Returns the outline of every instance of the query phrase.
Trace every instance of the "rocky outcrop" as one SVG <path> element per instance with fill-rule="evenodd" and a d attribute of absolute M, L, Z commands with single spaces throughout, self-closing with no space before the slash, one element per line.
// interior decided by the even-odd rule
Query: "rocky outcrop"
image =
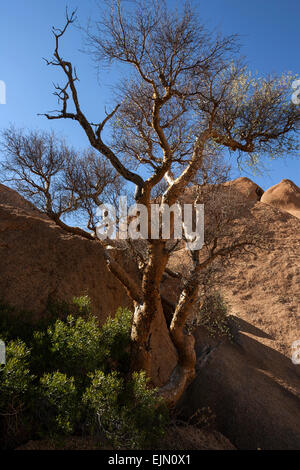
<path fill-rule="evenodd" d="M 261 187 L 260 187 L 255 183 L 247 177 L 239 177 L 239 178 L 232 180 L 223 184 L 224 188 L 229 188 L 239 193 L 246 198 L 251 201 L 257 201 L 261 200 L 262 196 L 263 196 L 264 192 Z"/>
<path fill-rule="evenodd" d="M 296 217 L 300 219 L 300 188 L 290 180 L 284 178 L 281 182 L 270 188 L 262 195 L 261 201 L 265 203 L 287 212 Z"/>
<path fill-rule="evenodd" d="M 300 365 L 293 364 L 291 359 L 293 342 L 300 339 L 300 221 L 285 211 L 262 202 L 244 198 L 244 202 L 238 206 L 231 239 L 239 240 L 244 230 L 263 233 L 262 243 L 251 248 L 249 253 L 237 254 L 225 263 L 218 263 L 213 281 L 213 288 L 221 292 L 229 306 L 229 312 L 234 318 L 239 331 L 233 343 L 211 339 L 203 329 L 196 332 L 197 363 L 197 376 L 187 393 L 183 402 L 189 416 L 199 408 L 209 406 L 217 417 L 219 431 L 227 437 L 237 448 L 244 449 L 300 449 Z M 183 272 L 191 270 L 191 260 L 186 251 L 181 249 L 173 254 L 169 264 L 170 270 Z M 175 279 L 166 279 L 164 283 L 164 294 L 175 302 L 180 292 L 179 282 Z"/>
<path fill-rule="evenodd" d="M 80 237 L 67 234 L 46 216 L 14 191 L 1 185 L 0 190 L 0 296 L 1 300 L 20 309 L 27 310 L 35 314 L 42 314 L 49 300 L 71 302 L 74 296 L 89 295 L 92 301 L 92 309 L 102 322 L 109 314 L 113 314 L 118 306 L 129 305 L 130 303 L 125 291 L 106 268 L 103 253 L 103 249 L 99 243 L 86 240 Z"/>
<path fill-rule="evenodd" d="M 232 313 L 257 327 L 262 329 L 273 338 L 271 346 L 286 356 L 290 355 L 291 345 L 293 341 L 300 339 L 300 221 L 286 212 L 261 202 L 244 199 L 242 204 L 237 207 L 234 223 L 230 228 L 233 240 L 239 240 L 244 231 L 262 234 L 261 243 L 251 248 L 249 253 L 237 254 L 225 263 L 221 261 L 218 266 L 214 282 L 214 287 L 222 292 L 230 305 Z M 189 272 L 192 267 L 191 259 L 186 249 L 181 249 L 172 255 L 169 266 L 172 271 Z M 175 303 L 180 291 L 180 285 L 177 279 L 166 278 L 163 284 L 163 293 Z"/>

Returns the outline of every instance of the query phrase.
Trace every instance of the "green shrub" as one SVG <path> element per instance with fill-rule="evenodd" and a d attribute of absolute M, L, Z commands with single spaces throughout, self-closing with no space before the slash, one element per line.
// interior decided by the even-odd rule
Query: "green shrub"
<path fill-rule="evenodd" d="M 87 294 L 83 296 L 79 297 L 74 297 L 73 300 L 72 304 L 75 308 L 75 313 L 76 313 L 82 317 L 86 317 L 90 316 L 91 312 L 91 301 Z"/>
<path fill-rule="evenodd" d="M 141 448 L 150 447 L 160 440 L 163 436 L 168 422 L 168 414 L 167 409 L 164 404 L 157 395 L 157 390 L 148 388 L 147 380 L 144 372 L 134 373 L 129 381 L 125 381 L 116 371 L 109 374 L 105 374 L 101 371 L 96 371 L 91 376 L 91 385 L 88 387 L 83 396 L 83 402 L 90 411 L 91 425 L 95 419 L 107 439 L 116 448 Z"/>
<path fill-rule="evenodd" d="M 72 316 L 68 316 L 66 321 L 57 320 L 54 325 L 49 327 L 47 331 L 50 343 L 50 347 L 52 354 L 52 365 L 57 369 L 70 375 L 77 377 L 81 377 L 91 371 L 98 369 L 108 371 L 118 368 L 119 371 L 124 373 L 128 371 L 130 360 L 130 334 L 131 330 L 132 314 L 129 310 L 119 308 L 114 318 L 109 317 L 101 328 L 99 328 L 97 318 L 91 316 L 87 319 L 80 317 L 76 319 Z"/>
<path fill-rule="evenodd" d="M 9 342 L 6 348 L 6 364 L 1 366 L 0 367 L 0 407 L 6 406 L 9 403 L 20 406 L 29 390 L 34 377 L 30 372 L 29 365 L 30 351 L 25 344 L 20 340 L 18 340 Z"/>
<path fill-rule="evenodd" d="M 120 415 L 119 398 L 120 394 L 123 389 L 124 380 L 119 375 L 116 371 L 106 374 L 103 371 L 97 370 L 88 376 L 92 382 L 83 394 L 82 403 L 86 406 L 88 414 L 88 424 L 93 432 L 97 426 L 100 426 L 100 430 L 105 433 L 106 437 L 110 440 L 112 439 L 121 419 Z"/>
<path fill-rule="evenodd" d="M 131 339 L 130 339 L 132 319 L 132 312 L 125 308 L 119 308 L 114 318 L 109 317 L 101 328 L 101 334 L 100 338 L 101 352 L 103 364 L 106 370 L 117 367 L 119 371 L 127 372 L 130 364 L 130 349 Z"/>
<path fill-rule="evenodd" d="M 13 448 L 25 440 L 83 432 L 91 434 L 102 432 L 115 448 L 140 448 L 149 447 L 162 437 L 167 424 L 168 414 L 166 408 L 157 396 L 157 391 L 148 387 L 148 383 L 144 373 L 129 374 L 131 343 L 130 337 L 132 320 L 132 313 L 126 309 L 118 309 L 115 317 L 107 319 L 103 326 L 99 327 L 97 319 L 90 314 L 90 302 L 86 296 L 74 300 L 74 313 L 65 317 L 65 311 L 55 313 L 62 316 L 54 321 L 55 309 L 49 314 L 48 321 L 38 322 L 36 330 L 28 326 L 22 334 L 27 338 L 26 344 L 20 339 L 8 343 L 7 352 L 7 363 L 0 368 L 0 442 L 2 448 Z M 0 335 L 4 340 L 13 335 L 21 336 L 22 332 L 22 316 L 12 317 L 13 328 L 5 330 L 7 319 L 11 312 L 9 308 L 0 322 Z M 1 336 L 1 328 L 7 333 Z"/>
<path fill-rule="evenodd" d="M 133 373 L 131 381 L 129 381 L 125 395 L 126 399 L 126 418 L 129 420 L 130 428 L 134 431 L 131 440 L 133 447 L 143 448 L 147 447 L 151 448 L 159 443 L 165 434 L 166 429 L 169 422 L 169 415 L 168 410 L 163 400 L 159 397 L 155 388 L 149 388 L 148 384 L 149 380 L 144 371 Z"/>
<path fill-rule="evenodd" d="M 42 314 L 38 316 L 30 311 L 17 309 L 8 305 L 0 299 L 0 335 L 6 342 L 18 338 L 24 341 L 25 343 L 30 344 L 32 340 L 33 331 L 45 331 L 47 327 L 54 324 L 57 319 L 65 320 L 70 314 L 76 318 L 79 316 L 85 318 L 89 316 L 90 312 L 90 299 L 86 296 L 74 297 L 72 303 L 68 303 L 60 301 L 49 300 L 45 310 Z"/>
<path fill-rule="evenodd" d="M 0 367 L 0 439 L 1 447 L 9 447 L 25 436 L 30 426 L 30 409 L 34 400 L 34 389 L 33 385 L 34 377 L 31 373 L 29 367 L 30 351 L 22 341 L 18 340 L 9 342 L 6 349 L 6 364 Z"/>
<path fill-rule="evenodd" d="M 47 332 L 50 341 L 52 354 L 52 361 L 53 368 L 76 377 L 84 377 L 90 371 L 92 371 L 101 366 L 102 362 L 100 343 L 101 332 L 95 317 L 91 317 L 87 320 L 80 317 L 76 319 L 72 316 L 68 316 L 66 321 L 57 320 L 55 324 L 48 328 Z"/>
<path fill-rule="evenodd" d="M 78 406 L 78 396 L 73 377 L 67 377 L 66 375 L 59 372 L 54 372 L 49 374 L 45 374 L 40 380 L 39 395 L 39 416 L 47 431 L 50 435 L 62 433 L 65 434 L 71 434 L 74 430 L 80 414 L 80 409 Z"/>
<path fill-rule="evenodd" d="M 44 373 L 53 371 L 53 352 L 51 348 L 51 344 L 50 339 L 46 331 L 35 330 L 37 331 L 33 331 L 32 336 L 30 343 L 31 351 L 31 370 L 35 375 L 40 376 Z"/>

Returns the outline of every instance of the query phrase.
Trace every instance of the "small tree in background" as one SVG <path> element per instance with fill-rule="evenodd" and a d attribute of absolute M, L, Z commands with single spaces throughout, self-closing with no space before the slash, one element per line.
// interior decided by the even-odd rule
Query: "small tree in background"
<path fill-rule="evenodd" d="M 2 132 L 2 150 L 5 158 L 0 164 L 3 176 L 2 181 L 10 183 L 17 191 L 34 203 L 63 229 L 90 239 L 95 238 L 91 233 L 77 227 L 71 227 L 63 221 L 70 216 L 78 220 L 82 219 L 91 232 L 96 232 L 96 209 L 103 202 L 113 202 L 121 188 L 121 178 L 102 155 L 90 149 L 80 153 L 68 146 L 52 132 L 31 131 L 27 132 L 10 127 Z"/>

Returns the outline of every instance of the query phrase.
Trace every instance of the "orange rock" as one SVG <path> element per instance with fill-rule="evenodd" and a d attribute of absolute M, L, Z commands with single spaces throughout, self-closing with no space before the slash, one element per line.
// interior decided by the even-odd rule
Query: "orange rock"
<path fill-rule="evenodd" d="M 281 182 L 268 189 L 262 196 L 261 201 L 265 203 L 273 206 L 281 210 L 285 211 L 298 218 L 300 218 L 300 188 L 294 183 L 290 180 L 284 178 Z"/>

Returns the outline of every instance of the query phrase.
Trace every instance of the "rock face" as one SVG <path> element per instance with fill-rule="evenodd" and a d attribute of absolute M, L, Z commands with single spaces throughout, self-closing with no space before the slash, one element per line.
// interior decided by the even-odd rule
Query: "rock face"
<path fill-rule="evenodd" d="M 296 217 L 300 218 L 300 188 L 290 180 L 284 178 L 280 183 L 268 189 L 262 196 L 261 201 L 265 203 L 273 206 L 281 210 L 288 212 Z"/>
<path fill-rule="evenodd" d="M 41 213 L 34 205 L 25 199 L 21 196 L 15 191 L 10 188 L 7 187 L 2 184 L 0 184 L 0 204 L 3 205 L 9 206 L 13 208 L 18 208 L 30 211 L 40 215 L 43 219 L 47 217 Z"/>
<path fill-rule="evenodd" d="M 109 314 L 113 314 L 118 306 L 129 305 L 129 300 L 124 289 L 114 278 L 107 269 L 104 261 L 103 250 L 100 244 L 94 243 L 77 236 L 67 234 L 37 209 L 11 189 L 0 185 L 0 296 L 2 300 L 20 309 L 28 310 L 36 314 L 40 314 L 45 310 L 48 300 L 63 300 L 67 302 L 71 301 L 73 297 L 87 294 L 91 297 L 93 310 L 102 322 Z"/>
<path fill-rule="evenodd" d="M 209 406 L 216 415 L 218 430 L 224 434 L 238 449 L 262 449 L 267 450 L 300 449 L 300 376 L 296 374 L 295 367 L 290 360 L 273 349 L 263 345 L 259 340 L 260 335 L 266 335 L 262 330 L 256 330 L 256 338 L 248 336 L 244 333 L 240 334 L 238 340 L 232 344 L 228 341 L 221 342 L 207 337 L 206 333 L 199 329 L 196 334 L 197 368 L 197 374 L 196 378 L 189 388 L 182 404 L 188 416 L 193 414 L 200 408 Z M 254 330 L 253 326 L 244 324 L 243 328 L 247 328 Z"/>
<path fill-rule="evenodd" d="M 104 259 L 102 246 L 98 243 L 65 232 L 31 204 L 14 191 L 0 184 L 0 300 L 19 309 L 30 311 L 35 315 L 42 315 L 49 300 L 71 302 L 74 296 L 89 295 L 91 300 L 93 313 L 99 318 L 100 323 L 104 322 L 108 315 L 113 315 L 119 306 L 132 306 L 125 290 L 116 278 L 108 270 Z M 177 358 L 175 350 L 169 336 L 164 318 L 157 318 L 152 327 L 151 346 L 153 353 L 153 380 L 156 385 L 161 385 L 166 382 L 176 364 Z M 129 259 L 124 259 L 120 256 L 120 263 L 134 275 L 134 266 Z"/>
<path fill-rule="evenodd" d="M 245 198 L 237 213 L 234 238 L 238 240 L 243 230 L 260 231 L 263 226 L 264 245 L 251 248 L 251 253 L 242 256 L 236 255 L 225 263 L 219 262 L 214 280 L 214 288 L 222 293 L 230 307 L 229 313 L 235 318 L 240 332 L 233 344 L 227 341 L 215 341 L 202 330 L 196 332 L 197 364 L 197 378 L 189 389 L 184 402 L 189 415 L 194 413 L 197 408 L 209 406 L 217 417 L 219 431 L 227 437 L 237 447 L 243 449 L 254 449 L 259 447 L 265 449 L 300 449 L 300 365 L 294 365 L 291 360 L 293 342 L 300 339 L 300 220 L 284 211 L 262 202 Z M 184 249 L 174 253 L 169 265 L 173 271 L 185 271 L 191 262 Z M 164 282 L 164 293 L 175 302 L 180 290 L 177 279 L 171 279 Z"/>
<path fill-rule="evenodd" d="M 262 196 L 263 196 L 264 192 L 258 185 L 248 178 L 246 177 L 240 177 L 236 179 L 228 182 L 223 185 L 225 186 L 223 187 L 232 189 L 245 197 L 249 200 L 253 201 L 257 201 L 261 200 Z"/>

